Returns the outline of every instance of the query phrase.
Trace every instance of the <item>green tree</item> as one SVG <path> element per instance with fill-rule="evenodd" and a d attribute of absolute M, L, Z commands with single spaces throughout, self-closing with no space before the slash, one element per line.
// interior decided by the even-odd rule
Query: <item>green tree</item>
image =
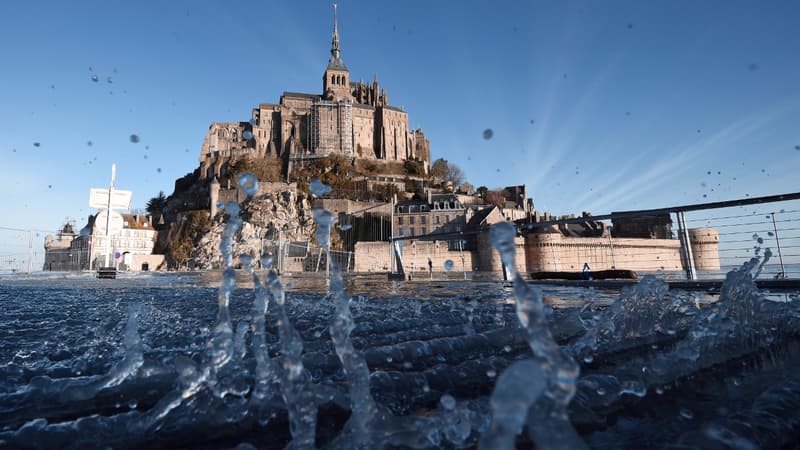
<path fill-rule="evenodd" d="M 166 204 L 166 197 L 163 191 L 160 191 L 158 195 L 152 198 L 147 202 L 146 207 L 146 211 L 151 215 L 155 216 L 162 212 Z"/>

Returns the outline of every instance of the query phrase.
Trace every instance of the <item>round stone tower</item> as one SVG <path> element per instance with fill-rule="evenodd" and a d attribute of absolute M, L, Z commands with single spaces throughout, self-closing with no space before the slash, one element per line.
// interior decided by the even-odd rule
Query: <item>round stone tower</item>
<path fill-rule="evenodd" d="M 492 246 L 490 236 L 489 230 L 481 232 L 477 237 L 478 257 L 478 270 L 489 272 L 502 273 L 502 262 L 498 251 Z M 523 237 L 515 237 L 515 265 L 516 271 L 520 272 L 523 276 L 527 273 L 524 243 Z"/>
<path fill-rule="evenodd" d="M 220 186 L 218 181 L 215 176 L 210 183 L 209 187 L 210 201 L 210 215 L 212 219 L 216 216 L 217 210 L 217 204 L 219 200 L 219 194 Z"/>
<path fill-rule="evenodd" d="M 554 246 L 558 246 L 561 243 L 562 237 L 561 233 L 555 232 L 533 232 L 525 235 L 525 256 L 527 267 L 530 272 L 551 271 L 559 271 L 559 265 L 558 256 L 559 251 L 554 251 Z"/>
<path fill-rule="evenodd" d="M 691 243 L 694 263 L 697 270 L 720 270 L 719 247 L 719 236 L 717 230 L 710 228 L 696 228 L 688 230 Z"/>

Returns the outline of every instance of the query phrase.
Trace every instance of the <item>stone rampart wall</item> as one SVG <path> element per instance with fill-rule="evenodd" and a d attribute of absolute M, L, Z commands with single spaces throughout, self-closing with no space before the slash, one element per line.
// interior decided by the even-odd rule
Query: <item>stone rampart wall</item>
<path fill-rule="evenodd" d="M 404 241 L 402 248 L 402 258 L 405 270 L 409 273 L 427 273 L 429 269 L 428 258 L 430 258 L 434 272 L 445 272 L 447 261 L 452 261 L 452 272 L 472 271 L 476 270 L 476 253 L 471 251 L 448 250 L 447 242 L 415 241 Z M 355 257 L 354 272 L 384 272 L 389 271 L 391 266 L 390 257 L 390 244 L 386 242 L 357 242 L 355 246 Z"/>

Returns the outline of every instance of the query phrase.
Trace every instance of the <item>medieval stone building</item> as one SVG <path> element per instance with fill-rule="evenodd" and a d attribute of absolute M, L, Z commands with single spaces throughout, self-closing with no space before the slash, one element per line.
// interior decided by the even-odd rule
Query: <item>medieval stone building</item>
<path fill-rule="evenodd" d="M 335 5 L 330 60 L 322 77 L 322 94 L 284 92 L 278 104 L 263 103 L 253 108 L 250 122 L 216 123 L 211 125 L 202 146 L 200 157 L 202 180 L 223 174 L 226 164 L 243 157 L 272 158 L 282 161 L 284 170 L 291 170 L 291 161 L 324 157 L 335 154 L 347 157 L 391 161 L 420 160 L 428 170 L 430 159 L 430 145 L 421 129 L 409 130 L 408 112 L 390 105 L 385 90 L 379 86 L 377 75 L 371 84 L 351 81 L 350 72 L 342 59 Z"/>

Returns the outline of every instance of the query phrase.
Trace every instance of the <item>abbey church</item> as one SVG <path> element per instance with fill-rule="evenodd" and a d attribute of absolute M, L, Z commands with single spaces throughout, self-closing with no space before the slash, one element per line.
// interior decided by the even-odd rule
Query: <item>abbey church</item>
<path fill-rule="evenodd" d="M 228 163 L 244 157 L 279 159 L 290 171 L 292 161 L 325 157 L 336 154 L 351 158 L 391 161 L 419 160 L 428 171 L 430 163 L 430 145 L 421 129 L 409 130 L 408 112 L 390 105 L 385 90 L 380 87 L 376 76 L 372 84 L 351 81 L 350 73 L 342 58 L 335 4 L 330 60 L 322 78 L 322 94 L 284 92 L 278 104 L 263 103 L 254 108 L 249 122 L 212 123 L 201 148 L 200 162 L 201 166 L 200 177 L 206 179 L 221 175 Z"/>

